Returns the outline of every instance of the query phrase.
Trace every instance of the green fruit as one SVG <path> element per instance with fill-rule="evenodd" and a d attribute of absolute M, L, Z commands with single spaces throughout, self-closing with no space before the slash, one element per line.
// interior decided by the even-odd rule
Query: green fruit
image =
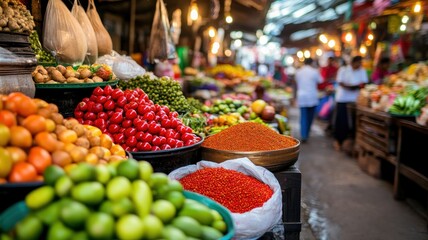
<path fill-rule="evenodd" d="M 139 168 L 139 175 L 140 179 L 145 181 L 148 182 L 153 172 L 153 168 L 149 162 L 145 161 L 140 161 L 138 162 Z"/>
<path fill-rule="evenodd" d="M 50 204 L 43 208 L 35 212 L 35 216 L 43 222 L 44 224 L 49 225 L 53 224 L 55 222 L 59 219 L 60 211 L 61 207 L 61 203 L 59 202 L 55 202 L 51 204 Z"/>
<path fill-rule="evenodd" d="M 132 202 L 129 198 L 123 198 L 112 202 L 111 210 L 114 216 L 116 217 L 120 217 L 126 214 L 133 213 L 134 211 L 134 206 Z"/>
<path fill-rule="evenodd" d="M 76 183 L 82 182 L 95 180 L 96 173 L 95 168 L 94 166 L 86 163 L 79 163 L 76 168 L 72 168 L 68 174 L 72 181 Z"/>
<path fill-rule="evenodd" d="M 212 223 L 212 227 L 217 230 L 223 233 L 225 233 L 227 231 L 227 227 L 226 223 L 222 220 L 216 220 Z"/>
<path fill-rule="evenodd" d="M 108 214 L 113 215 L 113 211 L 112 206 L 113 208 L 113 202 L 109 200 L 108 200 L 106 201 L 105 201 L 101 204 L 99 208 L 99 212 L 107 213 Z"/>
<path fill-rule="evenodd" d="M 71 237 L 71 239 L 69 240 L 88 240 L 90 239 L 88 233 L 84 232 L 86 231 L 81 231 L 76 233 Z"/>
<path fill-rule="evenodd" d="M 85 204 L 91 205 L 95 205 L 100 203 L 104 198 L 105 194 L 105 190 L 103 185 L 101 183 L 95 182 L 85 182 L 79 184 L 72 188 L 71 194 L 72 198 L 76 200 Z"/>
<path fill-rule="evenodd" d="M 206 226 L 202 226 L 202 240 L 217 240 L 223 237 L 223 234 L 216 229 L 215 229 L 211 227 Z"/>
<path fill-rule="evenodd" d="M 167 223 L 171 221 L 174 217 L 176 213 L 176 210 L 173 204 L 168 201 L 164 200 L 161 199 L 154 202 L 152 206 L 152 213 L 160 219 L 163 223 Z"/>
<path fill-rule="evenodd" d="M 179 216 L 188 216 L 193 218 L 203 225 L 211 225 L 213 221 L 213 216 L 210 209 L 207 207 L 201 204 L 196 204 L 192 203 L 192 204 L 187 203 L 187 205 L 186 203 L 180 212 L 179 211 Z"/>
<path fill-rule="evenodd" d="M 55 190 L 56 194 L 60 197 L 68 196 L 73 186 L 74 185 L 72 180 L 67 176 L 62 176 L 56 181 L 55 186 Z"/>
<path fill-rule="evenodd" d="M 127 178 L 122 176 L 120 176 L 113 178 L 107 185 L 107 197 L 111 200 L 116 200 L 127 197 L 130 195 L 132 189 L 131 184 L 131 183 Z"/>
<path fill-rule="evenodd" d="M 165 226 L 162 231 L 162 235 L 163 239 L 168 240 L 187 240 L 187 238 L 185 234 L 180 230 L 179 229 L 172 226 Z"/>
<path fill-rule="evenodd" d="M 144 232 L 144 238 L 147 239 L 157 239 L 161 237 L 162 236 L 163 224 L 161 220 L 155 216 L 151 215 L 145 216 L 142 220 L 144 227 L 145 231 Z"/>
<path fill-rule="evenodd" d="M 202 227 L 200 223 L 194 219 L 190 217 L 186 216 L 179 216 L 172 221 L 172 225 L 177 228 L 184 232 L 187 236 L 198 238 L 202 236 Z"/>
<path fill-rule="evenodd" d="M 9 127 L 4 124 L 1 124 L 0 122 L 0 146 L 6 146 L 8 143 L 10 139 L 10 135 L 11 136 Z"/>
<path fill-rule="evenodd" d="M 215 221 L 219 220 L 223 220 L 223 218 L 219 212 L 213 209 L 211 209 L 211 212 L 213 216 L 213 220 Z"/>
<path fill-rule="evenodd" d="M 112 216 L 108 214 L 99 212 L 98 213 L 94 213 L 90 215 L 86 222 L 85 227 L 86 231 L 91 239 L 111 239 L 113 238 L 114 230 L 114 220 Z"/>
<path fill-rule="evenodd" d="M 185 198 L 182 192 L 174 191 L 172 191 L 167 194 L 166 199 L 174 205 L 176 209 L 181 209 L 184 204 L 185 200 Z"/>
<path fill-rule="evenodd" d="M 27 240 L 34 239 L 39 239 L 41 234 L 43 230 L 43 225 L 41 221 L 37 218 L 34 216 L 32 216 L 31 215 L 26 217 L 16 225 L 16 229 L 17 239 Z"/>
<path fill-rule="evenodd" d="M 60 167 L 56 165 L 49 165 L 45 170 L 43 175 L 44 177 L 44 182 L 48 185 L 54 186 L 56 182 L 60 177 L 65 176 L 65 171 Z"/>
<path fill-rule="evenodd" d="M 60 217 L 63 223 L 68 227 L 72 228 L 77 229 L 83 226 L 86 220 L 89 216 L 90 214 L 90 210 L 83 204 L 79 202 L 73 201 L 67 205 L 63 206 L 60 212 Z"/>
<path fill-rule="evenodd" d="M 171 191 L 175 191 L 182 192 L 184 190 L 182 184 L 177 180 L 170 180 L 168 184 L 169 188 Z"/>
<path fill-rule="evenodd" d="M 168 183 L 169 180 L 168 177 L 165 173 L 153 173 L 150 178 L 149 181 L 149 186 L 153 189 L 157 189 L 163 185 L 169 184 Z"/>
<path fill-rule="evenodd" d="M 142 221 L 138 216 L 130 214 L 120 217 L 116 224 L 116 233 L 120 240 L 121 239 L 130 239 L 128 240 L 140 239 L 143 237 L 144 233 L 144 225 Z"/>
<path fill-rule="evenodd" d="M 108 164 L 107 167 L 110 173 L 110 177 L 112 178 L 117 176 L 117 166 L 116 166 L 112 164 Z M 119 162 L 112 162 L 115 163 L 121 163 Z"/>
<path fill-rule="evenodd" d="M 132 190 L 131 197 L 135 207 L 137 214 L 142 218 L 143 218 L 149 214 L 151 207 L 152 209 L 152 204 L 153 198 L 151 190 L 147 183 L 141 180 L 137 180 L 132 183 Z"/>
<path fill-rule="evenodd" d="M 64 224 L 59 221 L 58 221 L 51 225 L 50 227 L 47 234 L 47 240 L 67 240 L 71 238 L 74 232 L 70 229 L 65 226 Z"/>
<path fill-rule="evenodd" d="M 127 161 L 121 161 L 117 167 L 117 175 L 119 176 L 123 176 L 127 178 L 132 181 L 133 180 L 137 179 L 139 176 L 139 166 L 137 161 L 132 159 L 128 159 Z"/>
<path fill-rule="evenodd" d="M 39 209 L 45 206 L 51 202 L 54 198 L 55 194 L 53 187 L 49 186 L 44 186 L 34 190 L 27 195 L 25 199 L 26 205 L 31 209 L 36 210 L 34 209 Z"/>
<path fill-rule="evenodd" d="M 99 182 L 105 184 L 109 181 L 111 177 L 111 173 L 109 167 L 105 165 L 97 165 L 96 168 L 96 178 L 97 182 Z"/>

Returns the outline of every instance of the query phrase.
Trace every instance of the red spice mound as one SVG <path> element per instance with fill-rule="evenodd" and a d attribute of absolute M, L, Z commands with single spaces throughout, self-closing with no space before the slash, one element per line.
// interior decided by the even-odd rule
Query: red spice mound
<path fill-rule="evenodd" d="M 270 128 L 262 124 L 251 122 L 245 122 L 230 127 L 206 139 L 202 144 L 203 147 L 220 150 L 237 151 L 265 151 L 278 150 L 294 146 L 298 143 L 294 139 L 281 135 Z"/>
<path fill-rule="evenodd" d="M 185 190 L 196 192 L 206 196 L 216 201 L 224 206 L 234 213 L 244 213 L 261 206 L 273 196 L 273 190 L 267 185 L 253 177 L 244 174 L 234 170 L 230 170 L 222 168 L 205 168 L 199 170 L 184 177 L 180 181 Z"/>

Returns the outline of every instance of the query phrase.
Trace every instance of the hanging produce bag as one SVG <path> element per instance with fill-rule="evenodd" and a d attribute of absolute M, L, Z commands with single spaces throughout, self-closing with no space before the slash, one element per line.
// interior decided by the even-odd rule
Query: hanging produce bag
<path fill-rule="evenodd" d="M 156 6 L 156 10 L 151 31 L 150 39 L 150 43 L 148 57 L 150 62 L 152 63 L 169 59 L 175 59 L 175 47 L 173 43 L 170 31 L 170 27 L 168 18 L 168 14 L 164 4 L 163 0 L 158 0 Z"/>
<path fill-rule="evenodd" d="M 179 180 L 187 175 L 204 168 L 215 168 L 222 167 L 222 168 L 234 170 L 253 177 L 266 184 L 273 190 L 273 194 L 270 199 L 263 204 L 263 206 L 256 208 L 244 213 L 232 213 L 232 217 L 235 223 L 236 230 L 235 239 L 257 239 L 267 232 L 273 229 L 277 225 L 281 223 L 282 215 L 282 197 L 280 184 L 273 174 L 265 168 L 255 165 L 247 158 L 240 158 L 218 163 L 207 161 L 201 161 L 196 164 L 183 167 L 175 170 L 169 174 L 169 178 Z"/>
<path fill-rule="evenodd" d="M 112 41 L 110 36 L 108 32 L 105 28 L 99 16 L 94 3 L 94 0 L 89 0 L 88 5 L 87 12 L 86 12 L 94 30 L 97 40 L 98 52 L 98 56 L 103 56 L 107 54 L 111 54 L 113 48 L 112 45 Z"/>
<path fill-rule="evenodd" d="M 97 39 L 93 28 L 90 21 L 83 8 L 78 1 L 79 0 L 75 0 L 72 9 L 72 14 L 76 19 L 79 23 L 85 35 L 87 44 L 87 51 L 84 63 L 88 64 L 92 64 L 96 62 L 98 55 L 98 48 Z"/>
<path fill-rule="evenodd" d="M 113 50 L 111 55 L 105 55 L 101 57 L 97 60 L 97 63 L 102 64 L 106 64 L 110 66 L 117 77 L 121 80 L 128 80 L 145 74 L 146 72 L 144 68 L 142 67 L 135 61 L 131 58 L 127 56 L 123 56 L 118 53 L 114 51 Z"/>
<path fill-rule="evenodd" d="M 47 49 L 52 52 L 59 64 L 70 65 L 80 65 L 84 60 L 87 50 L 87 42 L 82 40 L 85 35 L 78 21 L 73 16 L 64 3 L 60 0 L 49 0 L 46 10 L 43 32 L 43 46 Z"/>

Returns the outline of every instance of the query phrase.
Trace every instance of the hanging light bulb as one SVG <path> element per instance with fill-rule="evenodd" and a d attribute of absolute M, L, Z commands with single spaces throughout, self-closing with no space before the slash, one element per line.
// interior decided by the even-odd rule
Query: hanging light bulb
<path fill-rule="evenodd" d="M 353 38 L 352 33 L 348 32 L 347 34 L 346 32 L 345 39 L 347 42 L 351 42 Z"/>
<path fill-rule="evenodd" d="M 414 7 L 413 10 L 414 13 L 419 13 L 421 10 L 421 3 L 419 2 L 417 2 Z"/>
<path fill-rule="evenodd" d="M 369 33 L 367 37 L 368 39 L 368 40 L 372 41 L 374 39 L 374 35 L 370 33 L 370 35 Z"/>
<path fill-rule="evenodd" d="M 213 54 L 217 54 L 219 50 L 220 46 L 219 42 L 214 42 L 212 46 L 211 53 Z"/>
<path fill-rule="evenodd" d="M 208 33 L 209 37 L 213 38 L 214 36 L 215 38 L 216 32 L 215 28 L 211 26 L 210 28 L 209 26 Z"/>
<path fill-rule="evenodd" d="M 192 21 L 196 21 L 197 20 L 199 16 L 197 3 L 195 1 L 191 3 L 190 10 L 190 18 Z"/>
<path fill-rule="evenodd" d="M 335 40 L 331 40 L 328 42 L 328 46 L 331 48 L 335 47 L 336 43 Z"/>
<path fill-rule="evenodd" d="M 226 57 L 230 57 L 232 55 L 232 51 L 228 49 L 226 49 L 224 53 Z"/>
<path fill-rule="evenodd" d="M 225 19 L 226 23 L 231 24 L 233 22 L 233 18 L 230 14 L 230 13 L 226 15 Z"/>
<path fill-rule="evenodd" d="M 404 15 L 401 20 L 402 23 L 405 24 L 409 21 L 409 17 L 406 15 Z"/>
<path fill-rule="evenodd" d="M 404 24 L 403 23 L 400 27 L 400 31 L 404 32 L 405 30 L 406 32 L 406 25 Z"/>
<path fill-rule="evenodd" d="M 300 59 L 303 58 L 304 54 L 302 51 L 298 51 L 297 53 L 297 57 Z"/>
<path fill-rule="evenodd" d="M 319 37 L 319 39 L 322 43 L 326 44 L 328 41 L 328 40 L 325 34 L 321 34 Z"/>
<path fill-rule="evenodd" d="M 310 58 L 311 55 L 309 50 L 305 50 L 304 53 L 304 57 L 306 58 Z"/>
<path fill-rule="evenodd" d="M 318 56 L 322 56 L 323 52 L 322 49 L 317 49 L 316 52 L 317 57 Z"/>
<path fill-rule="evenodd" d="M 366 46 L 362 45 L 359 50 L 362 55 L 364 56 L 367 52 L 367 50 Z"/>

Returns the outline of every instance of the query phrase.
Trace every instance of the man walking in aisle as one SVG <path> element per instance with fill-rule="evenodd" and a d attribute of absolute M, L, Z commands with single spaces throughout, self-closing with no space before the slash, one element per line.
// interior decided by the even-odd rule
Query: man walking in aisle
<path fill-rule="evenodd" d="M 297 70 L 295 77 L 297 85 L 297 99 L 298 105 L 300 109 L 300 126 L 301 140 L 304 144 L 308 140 L 311 127 L 314 117 L 315 113 L 315 109 L 319 102 L 318 98 L 317 85 L 322 82 L 322 78 L 318 70 L 312 67 L 313 61 L 310 57 L 304 60 L 304 66 Z"/>

